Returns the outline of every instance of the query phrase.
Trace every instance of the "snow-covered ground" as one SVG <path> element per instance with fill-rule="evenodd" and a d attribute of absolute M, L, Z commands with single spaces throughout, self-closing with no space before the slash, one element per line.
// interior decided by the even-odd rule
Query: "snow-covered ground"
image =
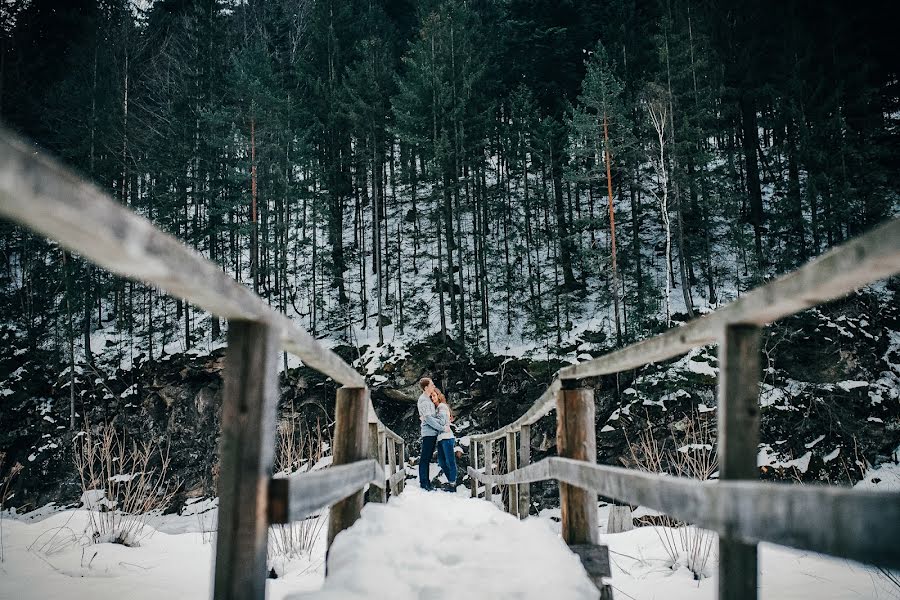
<path fill-rule="evenodd" d="M 458 494 L 421 492 L 411 479 L 404 493 L 385 505 L 367 504 L 361 521 L 337 538 L 331 554 L 328 580 L 324 578 L 324 532 L 309 555 L 280 561 L 281 578 L 268 581 L 268 599 L 279 600 L 366 598 L 419 599 L 466 597 L 470 599 L 526 598 L 563 600 L 595 597 L 593 588 L 574 555 L 570 554 L 559 537 L 558 510 L 544 510 L 539 517 L 520 522 L 490 503 L 467 498 L 469 492 L 461 488 Z M 87 544 L 83 534 L 89 518 L 84 510 L 44 511 L 2 519 L 3 561 L 0 565 L 0 598 L 22 600 L 52 598 L 99 600 L 107 598 L 209 598 L 213 545 L 208 529 L 215 509 L 207 505 L 180 516 L 157 517 L 151 521 L 154 533 L 135 549 L 113 544 Z M 697 581 L 680 559 L 674 566 L 664 547 L 665 528 L 645 527 L 618 534 L 605 534 L 608 506 L 598 508 L 601 542 L 609 546 L 613 573 L 611 581 L 617 600 L 703 600 L 716 598 L 716 558 L 714 549 L 707 570 L 712 575 Z M 900 588 L 876 569 L 847 561 L 762 543 L 760 550 L 760 598 L 774 600 L 899 599 Z M 900 466 L 873 470 L 870 479 L 896 480 Z M 639 508 L 635 515 L 653 513 Z"/>
<path fill-rule="evenodd" d="M 87 511 L 70 509 L 43 514 L 6 517 L 2 520 L 3 561 L 0 565 L 0 600 L 56 599 L 87 600 L 123 599 L 136 600 L 157 600 L 161 598 L 202 599 L 211 597 L 212 558 L 214 551 L 214 536 L 207 529 L 215 520 L 215 509 L 208 513 L 157 518 L 152 521 L 152 534 L 142 539 L 140 546 L 131 548 L 116 544 L 88 544 L 85 532 L 89 519 Z M 324 533 L 311 556 L 279 561 L 285 576 L 268 582 L 268 599 L 279 600 L 292 593 L 319 589 L 324 578 Z"/>

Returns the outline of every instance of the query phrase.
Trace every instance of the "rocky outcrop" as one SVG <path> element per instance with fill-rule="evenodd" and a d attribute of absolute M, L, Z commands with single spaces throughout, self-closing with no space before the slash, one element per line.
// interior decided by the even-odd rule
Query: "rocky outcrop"
<path fill-rule="evenodd" d="M 761 396 L 761 478 L 840 482 L 857 480 L 867 465 L 889 460 L 900 440 L 900 313 L 890 289 L 856 294 L 847 300 L 788 319 L 767 330 L 764 340 L 764 369 Z M 137 360 L 131 369 L 106 372 L 86 366 L 76 368 L 75 385 L 78 426 L 111 423 L 134 439 L 154 441 L 170 451 L 172 475 L 180 481 L 178 501 L 191 497 L 214 495 L 224 356 L 220 349 L 205 357 L 178 353 L 153 362 Z M 516 419 L 543 391 L 563 362 L 487 355 L 471 356 L 434 336 L 404 348 L 336 347 L 336 351 L 368 374 L 374 403 L 384 423 L 408 440 L 409 454 L 418 454 L 417 380 L 425 374 L 435 379 L 452 403 L 459 437 L 494 429 Z M 0 327 L 0 450 L 7 450 L 7 466 L 19 462 L 25 466 L 15 483 L 11 505 L 25 507 L 76 502 L 81 493 L 72 464 L 72 432 L 68 429 L 69 376 L 64 366 L 54 370 L 50 354 L 29 348 L 22 333 Z M 608 464 L 633 464 L 631 446 L 647 428 L 665 451 L 675 452 L 687 418 L 707 423 L 714 432 L 717 362 L 714 349 L 707 347 L 670 362 L 583 382 L 595 389 L 599 461 Z M 333 420 L 334 383 L 308 368 L 291 369 L 281 376 L 281 413 L 328 427 Z M 550 415 L 533 426 L 532 451 L 534 461 L 555 453 L 555 421 Z M 572 344 L 581 359 L 610 351 L 603 334 L 587 332 Z M 541 504 L 557 501 L 555 482 L 534 486 L 533 497 Z"/>

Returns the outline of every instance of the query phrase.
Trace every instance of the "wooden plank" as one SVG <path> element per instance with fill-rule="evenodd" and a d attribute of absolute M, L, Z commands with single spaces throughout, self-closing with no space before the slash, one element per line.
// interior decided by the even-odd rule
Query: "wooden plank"
<path fill-rule="evenodd" d="M 600 578 L 612 576 L 609 559 L 608 549 L 606 546 L 594 544 L 576 544 L 569 546 L 570 550 L 579 556 L 585 569 L 595 584 L 599 587 L 603 584 Z"/>
<path fill-rule="evenodd" d="M 398 490 L 397 486 L 394 482 L 394 479 L 397 472 L 396 453 L 396 444 L 395 440 L 391 438 L 387 438 L 388 473 L 389 482 L 388 489 L 391 496 L 398 495 Z"/>
<path fill-rule="evenodd" d="M 401 493 L 404 491 L 406 482 L 406 465 L 407 463 L 405 449 L 405 442 L 400 442 L 399 459 L 399 465 L 404 476 L 399 483 L 400 486 L 399 493 Z"/>
<path fill-rule="evenodd" d="M 627 532 L 633 529 L 633 519 L 631 507 L 626 505 L 614 505 L 609 507 L 608 518 L 606 530 L 607 534 Z"/>
<path fill-rule="evenodd" d="M 0 130 L 0 215 L 16 221 L 58 242 L 63 246 L 114 273 L 153 285 L 211 313 L 230 320 L 267 321 L 280 332 L 282 347 L 301 358 L 304 363 L 345 385 L 364 386 L 364 379 L 335 353 L 322 345 L 301 328 L 273 309 L 252 291 L 224 273 L 219 266 L 114 200 L 109 195 L 8 131 Z"/>
<path fill-rule="evenodd" d="M 754 325 L 727 325 L 724 330 L 723 340 L 719 347 L 718 440 L 719 480 L 758 480 L 757 458 L 759 438 L 759 417 L 758 384 L 760 373 L 759 355 L 760 329 Z M 729 538 L 726 532 L 719 540 L 719 561 L 718 596 L 720 600 L 751 600 L 757 598 L 758 566 L 756 545 Z"/>
<path fill-rule="evenodd" d="M 279 477 L 271 479 L 270 498 L 283 493 L 283 499 L 279 497 L 279 504 L 283 503 L 286 507 L 284 512 L 275 516 L 270 509 L 270 524 L 280 524 L 302 520 L 362 489 L 367 484 L 384 487 L 384 472 L 374 460 L 369 459 L 342 465 L 333 466 L 317 471 L 293 474 L 287 477 Z"/>
<path fill-rule="evenodd" d="M 615 373 L 676 357 L 694 347 L 715 343 L 719 338 L 724 327 L 729 324 L 753 324 L 762 326 L 806 309 L 843 296 L 865 285 L 891 276 L 900 272 L 900 219 L 894 219 L 820 256 L 800 268 L 751 291 L 728 305 L 663 334 L 589 361 L 561 369 L 558 377 L 575 379 Z"/>
<path fill-rule="evenodd" d="M 368 459 L 368 404 L 369 394 L 366 388 L 341 387 L 337 391 L 335 414 L 335 428 L 333 444 L 333 465 L 340 465 Z M 327 544 L 327 548 L 330 548 L 336 536 L 345 529 L 353 525 L 359 517 L 363 504 L 363 492 L 360 490 L 333 505 L 330 510 Z"/>
<path fill-rule="evenodd" d="M 467 470 L 470 477 L 483 484 L 504 485 L 537 482 L 555 478 L 550 471 L 551 459 L 545 459 L 536 463 L 517 469 L 514 473 L 500 474 L 487 474 L 476 470 L 470 466 Z"/>
<path fill-rule="evenodd" d="M 483 451 L 482 453 L 484 461 L 484 473 L 487 475 L 493 475 L 493 441 L 484 441 L 482 447 Z M 492 501 L 493 484 L 489 483 L 485 485 L 485 500 Z"/>
<path fill-rule="evenodd" d="M 507 468 L 508 472 L 516 471 L 517 466 L 517 451 L 516 436 L 515 432 L 510 432 L 506 434 L 506 448 Z M 514 484 L 507 485 L 507 512 L 514 515 L 518 515 L 518 486 Z"/>
<path fill-rule="evenodd" d="M 591 464 L 596 462 L 595 407 L 592 389 L 565 389 L 558 392 L 557 409 L 557 452 L 559 456 Z M 597 493 L 590 489 L 562 482 L 559 486 L 561 517 L 561 535 L 568 545 L 583 544 L 594 544 L 598 542 L 597 517 Z"/>
<path fill-rule="evenodd" d="M 380 464 L 384 465 L 384 453 L 383 436 L 379 434 L 378 427 L 378 423 L 368 422 L 369 433 L 368 435 L 369 449 L 368 454 L 371 459 L 376 460 Z M 380 489 L 372 486 L 368 491 L 368 500 L 371 502 L 384 503 L 386 500 L 384 489 Z"/>
<path fill-rule="evenodd" d="M 400 483 L 405 480 L 406 474 L 402 471 L 396 473 L 389 478 L 389 481 L 392 486 L 397 485 L 398 487 Z"/>
<path fill-rule="evenodd" d="M 278 393 L 278 331 L 270 325 L 240 321 L 229 321 L 225 376 L 222 407 L 218 489 L 219 495 L 219 519 L 214 570 L 214 595 L 215 600 L 263 599 L 265 595 L 269 484 L 274 456 L 274 438 Z"/>
<path fill-rule="evenodd" d="M 469 470 L 473 469 L 477 470 L 478 466 L 478 443 L 470 439 L 469 446 L 469 453 L 470 463 Z M 471 498 L 477 498 L 478 492 L 478 478 L 470 476 Z"/>
<path fill-rule="evenodd" d="M 383 428 L 383 432 L 386 438 L 391 439 L 395 444 L 399 444 L 403 442 L 403 438 L 399 435 L 384 425 L 379 421 Z"/>
<path fill-rule="evenodd" d="M 526 466 L 531 463 L 531 425 L 522 425 L 519 437 L 519 450 L 518 463 L 519 467 Z M 530 483 L 518 484 L 518 508 L 519 510 L 518 515 L 521 520 L 529 516 L 530 506 Z"/>
<path fill-rule="evenodd" d="M 667 476 L 555 457 L 551 457 L 508 474 L 486 476 L 469 468 L 469 475 L 482 481 L 501 485 L 555 479 L 593 490 L 601 495 L 660 511 L 691 524 L 722 533 L 749 544 L 768 542 L 821 553 L 895 569 L 900 568 L 900 507 L 900 493 L 859 490 L 837 486 L 797 485 L 751 481 L 702 482 L 685 478 Z"/>

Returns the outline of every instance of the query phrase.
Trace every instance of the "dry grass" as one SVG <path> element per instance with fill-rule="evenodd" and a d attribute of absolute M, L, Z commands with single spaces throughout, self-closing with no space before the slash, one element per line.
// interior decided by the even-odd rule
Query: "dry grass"
<path fill-rule="evenodd" d="M 310 470 L 323 458 L 327 449 L 331 447 L 331 441 L 329 433 L 317 419 L 315 428 L 304 427 L 304 423 L 295 414 L 281 422 L 278 428 L 278 439 L 276 451 L 275 470 L 279 475 L 289 475 Z M 279 561 L 310 555 L 322 533 L 326 520 L 324 514 L 318 514 L 298 522 L 270 526 L 268 553 L 270 566 Z"/>
<path fill-rule="evenodd" d="M 140 541 L 153 531 L 145 526 L 151 514 L 167 508 L 170 504 L 178 485 L 167 481 L 169 462 L 168 448 L 164 449 L 151 441 L 128 440 L 124 434 L 119 434 L 113 426 L 104 424 L 94 432 L 90 426 L 75 436 L 73 457 L 83 492 L 82 500 L 90 514 L 89 529 L 90 541 L 94 543 L 117 543 L 129 546 L 139 545 Z"/>
<path fill-rule="evenodd" d="M 717 471 L 718 465 L 714 424 L 694 411 L 673 425 L 670 436 L 660 445 L 650 425 L 641 430 L 636 441 L 629 444 L 631 460 L 636 467 L 642 470 L 655 473 L 666 473 L 706 481 Z M 667 515 L 659 515 L 660 526 L 654 528 L 673 566 L 682 561 L 698 580 L 708 576 L 707 567 L 717 539 L 714 533 L 679 521 Z"/>

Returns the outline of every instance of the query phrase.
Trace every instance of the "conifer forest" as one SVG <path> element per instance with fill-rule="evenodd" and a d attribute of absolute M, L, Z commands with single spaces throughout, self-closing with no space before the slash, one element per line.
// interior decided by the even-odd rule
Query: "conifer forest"
<path fill-rule="evenodd" d="M 570 0 L 150 0 L 10 0 L 2 4 L 0 107 L 3 123 L 63 160 L 133 210 L 198 250 L 317 336 L 353 344 L 437 334 L 465 353 L 505 352 L 525 344 L 554 352 L 584 323 L 591 323 L 610 345 L 623 345 L 740 296 L 743 292 L 896 214 L 900 90 L 894 30 L 898 9 L 875 3 L 849 12 L 842 3 L 736 2 L 726 0 L 592 1 Z M 223 323 L 156 291 L 106 274 L 31 232 L 2 222 L 0 312 L 64 360 L 69 352 L 92 357 L 91 333 L 110 324 L 139 338 L 140 351 L 152 361 L 176 338 L 184 349 L 222 339 Z"/>

